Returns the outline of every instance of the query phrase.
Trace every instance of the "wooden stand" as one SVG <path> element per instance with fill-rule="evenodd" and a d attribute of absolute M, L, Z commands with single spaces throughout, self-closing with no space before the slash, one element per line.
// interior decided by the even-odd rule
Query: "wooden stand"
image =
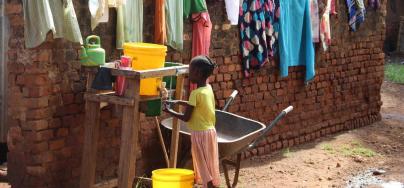
<path fill-rule="evenodd" d="M 87 85 L 87 91 L 85 94 L 86 108 L 85 130 L 80 184 L 80 188 L 105 187 L 114 187 L 118 184 L 118 188 L 132 188 L 133 181 L 135 177 L 136 158 L 136 154 L 139 149 L 138 140 L 140 125 L 140 117 L 139 102 L 156 99 L 156 97 L 143 97 L 139 95 L 140 89 L 140 79 L 177 75 L 177 83 L 175 96 L 177 100 L 181 100 L 183 96 L 184 74 L 188 74 L 188 65 L 172 67 L 143 71 L 121 70 L 111 68 L 112 75 L 117 76 L 125 76 L 128 84 L 124 97 L 116 96 L 113 92 L 101 93 L 97 93 L 90 87 L 98 68 L 84 68 L 88 74 Z M 118 174 L 118 179 L 94 185 L 95 181 L 97 146 L 99 134 L 100 105 L 103 101 L 110 104 L 114 104 L 123 106 L 121 141 Z M 171 142 L 170 157 L 170 167 L 176 168 L 178 147 L 179 129 L 178 119 L 174 118 L 173 123 L 173 130 Z"/>

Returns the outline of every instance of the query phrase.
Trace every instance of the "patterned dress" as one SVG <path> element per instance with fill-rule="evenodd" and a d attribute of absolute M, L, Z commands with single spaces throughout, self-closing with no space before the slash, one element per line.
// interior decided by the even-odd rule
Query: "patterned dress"
<path fill-rule="evenodd" d="M 366 11 L 364 5 L 363 0 L 346 0 L 347 5 L 349 13 L 349 24 L 352 31 L 356 31 L 358 26 L 362 23 L 363 23 L 365 19 L 365 15 Z"/>
<path fill-rule="evenodd" d="M 245 76 L 249 76 L 251 69 L 258 69 L 264 65 L 268 61 L 268 57 L 273 57 L 276 51 L 279 26 L 279 0 L 244 0 L 240 8 L 240 16 L 239 20 L 240 32 L 240 45 Z"/>

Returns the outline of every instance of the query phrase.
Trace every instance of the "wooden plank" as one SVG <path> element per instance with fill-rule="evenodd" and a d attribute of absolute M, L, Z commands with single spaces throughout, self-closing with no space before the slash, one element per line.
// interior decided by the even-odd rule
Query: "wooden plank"
<path fill-rule="evenodd" d="M 116 178 L 114 179 L 113 179 L 99 183 L 93 186 L 95 188 L 113 188 L 117 186 L 118 184 L 118 179 Z"/>
<path fill-rule="evenodd" d="M 177 162 L 178 149 L 179 137 L 179 123 L 177 118 L 173 118 L 173 123 L 171 143 L 170 152 L 170 168 L 176 168 Z M 178 100 L 182 100 L 183 96 L 183 92 L 184 80 L 185 80 L 184 75 L 181 75 L 177 76 L 177 82 L 176 86 L 175 99 Z M 176 111 L 179 111 L 181 109 L 180 106 L 177 105 L 175 108 Z"/>
<path fill-rule="evenodd" d="M 146 70 L 142 71 L 138 71 L 139 74 L 141 79 L 146 78 L 150 78 L 167 76 L 176 75 L 180 75 L 187 74 L 189 70 L 189 66 L 187 65 L 181 65 L 183 66 L 168 67 L 156 69 Z"/>
<path fill-rule="evenodd" d="M 187 74 L 189 70 L 188 71 L 189 67 L 188 65 L 183 65 L 181 66 L 171 67 L 159 68 L 160 69 L 143 70 L 144 71 L 129 70 L 111 69 L 111 74 L 115 76 L 123 76 L 129 78 L 134 78 L 134 79 L 138 78 L 145 79 L 143 78 L 148 78 L 161 77 L 166 76 Z"/>
<path fill-rule="evenodd" d="M 106 102 L 108 103 L 121 105 L 128 106 L 132 106 L 134 105 L 134 101 L 133 99 L 124 97 L 116 96 L 113 94 L 102 94 L 104 93 L 98 94 L 86 93 L 84 96 L 85 100 L 93 101 L 98 102 Z"/>
<path fill-rule="evenodd" d="M 99 102 L 87 101 L 86 104 L 85 124 L 84 122 L 85 129 L 84 142 L 82 158 L 82 163 L 80 185 L 81 188 L 88 188 L 92 187 L 95 182 L 96 163 L 97 145 L 99 134 L 100 105 Z"/>
<path fill-rule="evenodd" d="M 119 165 L 118 174 L 118 188 L 132 188 L 133 181 L 135 176 L 136 164 L 136 156 L 138 148 L 138 137 L 140 125 L 139 101 L 140 97 L 139 95 L 140 89 L 140 79 L 127 79 L 129 86 L 125 93 L 125 97 L 134 99 L 134 106 L 124 106 L 123 110 L 122 129 L 121 144 Z"/>

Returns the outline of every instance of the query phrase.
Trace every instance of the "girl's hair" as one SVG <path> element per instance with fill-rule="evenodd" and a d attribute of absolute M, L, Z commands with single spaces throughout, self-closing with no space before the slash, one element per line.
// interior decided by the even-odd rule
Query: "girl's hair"
<path fill-rule="evenodd" d="M 217 64 L 212 61 L 208 56 L 200 55 L 202 56 L 197 56 L 192 59 L 190 64 L 193 66 L 197 67 L 202 73 L 202 75 L 205 79 L 209 77 L 213 72 L 214 70 L 217 66 Z"/>

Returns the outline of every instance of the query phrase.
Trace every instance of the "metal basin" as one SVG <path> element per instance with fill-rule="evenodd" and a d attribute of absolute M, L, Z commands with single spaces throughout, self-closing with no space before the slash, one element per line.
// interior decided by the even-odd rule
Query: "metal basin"
<path fill-rule="evenodd" d="M 216 129 L 218 137 L 219 155 L 221 159 L 232 155 L 237 153 L 239 150 L 248 145 L 252 142 L 259 136 L 261 131 L 265 129 L 265 125 L 261 123 L 238 115 L 218 110 L 216 110 Z M 180 121 L 180 133 L 186 135 L 190 135 L 190 131 L 187 127 L 185 122 Z M 172 118 L 169 118 L 161 121 L 161 125 L 167 129 L 172 130 Z"/>

